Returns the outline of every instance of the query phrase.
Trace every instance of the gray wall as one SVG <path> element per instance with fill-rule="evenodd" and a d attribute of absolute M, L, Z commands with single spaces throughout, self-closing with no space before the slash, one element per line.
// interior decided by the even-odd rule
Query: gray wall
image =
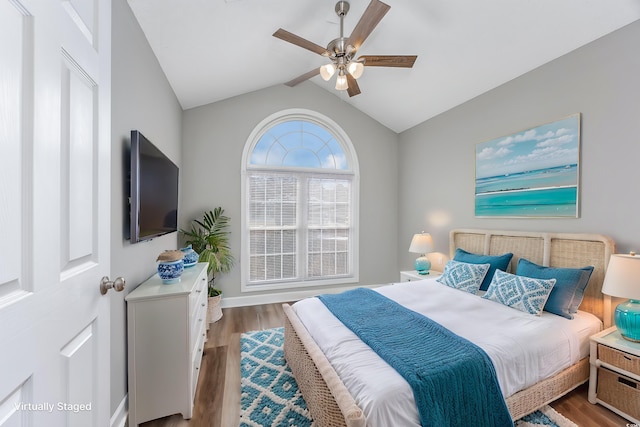
<path fill-rule="evenodd" d="M 204 211 L 221 205 L 231 220 L 231 248 L 236 259 L 240 259 L 241 209 L 241 165 L 243 149 L 251 132 L 263 119 L 276 112 L 291 108 L 302 108 L 316 111 L 334 120 L 349 136 L 357 153 L 360 169 L 360 237 L 359 246 L 361 283 L 378 283 L 396 280 L 398 275 L 396 260 L 398 210 L 397 205 L 397 134 L 342 101 L 339 97 L 320 88 L 314 84 L 307 82 L 294 88 L 280 85 L 185 111 L 183 117 L 183 161 L 186 166 L 183 170 L 182 226 L 186 228 L 190 218 L 200 218 Z M 226 298 L 240 296 L 240 269 L 237 265 L 230 273 L 216 276 L 216 285 L 222 289 Z"/>
<path fill-rule="evenodd" d="M 131 129 L 138 129 L 151 141 L 177 164 L 181 166 L 181 120 L 182 110 L 140 28 L 135 20 L 126 0 L 112 0 L 112 149 L 111 278 L 122 276 L 127 280 L 126 289 L 121 293 L 110 292 L 111 306 L 111 413 L 115 411 L 127 392 L 126 313 L 125 295 L 156 272 L 156 256 L 165 249 L 175 249 L 177 245 L 177 232 L 150 241 L 132 245 L 125 238 L 125 229 L 128 225 L 127 178 Z"/>
<path fill-rule="evenodd" d="M 399 268 L 411 268 L 414 255 L 406 253 L 413 232 L 424 229 L 432 233 L 437 251 L 448 255 L 448 230 L 462 227 L 541 231 L 602 233 L 614 238 L 620 252 L 640 249 L 640 204 L 637 177 L 640 148 L 637 125 L 640 118 L 640 56 L 637 52 L 640 35 L 640 22 L 636 22 L 617 31 L 400 134 L 399 139 L 399 217 L 398 238 Z M 568 116 L 581 112 L 581 213 L 579 219 L 483 219 L 474 217 L 475 144 Z"/>

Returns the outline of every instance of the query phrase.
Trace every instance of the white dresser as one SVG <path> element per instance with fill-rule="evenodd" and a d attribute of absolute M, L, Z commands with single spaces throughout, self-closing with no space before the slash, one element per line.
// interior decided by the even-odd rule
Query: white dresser
<path fill-rule="evenodd" d="M 169 285 L 163 284 L 157 274 L 147 280 L 126 296 L 128 319 L 128 368 L 129 426 L 136 427 L 143 422 L 178 413 L 186 419 L 192 418 L 193 405 L 206 333 L 207 285 L 207 263 L 199 263 L 192 267 L 185 269 L 179 283 Z"/>

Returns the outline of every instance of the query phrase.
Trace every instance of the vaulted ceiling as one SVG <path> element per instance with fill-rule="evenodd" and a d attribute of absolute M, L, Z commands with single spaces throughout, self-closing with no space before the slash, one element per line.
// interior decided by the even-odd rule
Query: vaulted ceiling
<path fill-rule="evenodd" d="M 335 89 L 335 77 L 326 83 L 318 74 L 310 80 L 396 132 L 401 132 L 607 34 L 640 18 L 640 0 L 385 0 L 391 8 L 360 48 L 357 55 L 419 55 L 412 69 L 367 67 L 358 81 L 362 94 L 353 97 Z M 323 47 L 340 35 L 339 20 L 334 10 L 335 0 L 129 0 L 130 5 L 182 107 L 188 109 L 286 82 L 328 62 L 327 58 L 271 36 L 280 27 Z M 350 0 L 350 10 L 344 20 L 344 35 L 349 36 L 371 0 Z"/>

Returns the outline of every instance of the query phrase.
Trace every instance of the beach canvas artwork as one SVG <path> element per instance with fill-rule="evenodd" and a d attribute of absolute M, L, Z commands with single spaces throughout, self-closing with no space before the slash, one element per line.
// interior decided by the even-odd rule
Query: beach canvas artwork
<path fill-rule="evenodd" d="M 481 143 L 476 144 L 475 217 L 578 217 L 580 126 L 580 115 L 576 114 L 567 118 Z"/>

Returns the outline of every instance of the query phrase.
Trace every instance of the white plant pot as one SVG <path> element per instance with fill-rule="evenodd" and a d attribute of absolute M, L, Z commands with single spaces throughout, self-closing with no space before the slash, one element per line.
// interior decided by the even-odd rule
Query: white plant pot
<path fill-rule="evenodd" d="M 208 297 L 208 301 L 207 318 L 208 323 L 213 323 L 219 320 L 223 315 L 220 304 L 221 300 L 221 295 L 213 297 Z"/>

